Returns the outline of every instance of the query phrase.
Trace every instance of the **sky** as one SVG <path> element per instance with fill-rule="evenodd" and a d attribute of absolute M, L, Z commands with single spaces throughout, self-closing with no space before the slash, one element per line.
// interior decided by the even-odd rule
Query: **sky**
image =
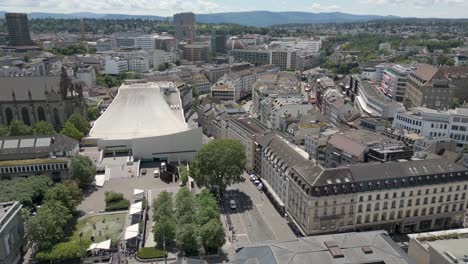
<path fill-rule="evenodd" d="M 333 12 L 340 12 L 356 14 L 381 15 L 393 15 L 405 17 L 426 17 L 449 18 L 468 18 L 468 0 L 0 0 L 0 10 L 14 12 L 39 12 L 62 13 L 84 12 L 125 14 L 171 16 L 175 13 L 182 12 L 207 13 L 230 12 L 263 10 L 274 11 Z"/>

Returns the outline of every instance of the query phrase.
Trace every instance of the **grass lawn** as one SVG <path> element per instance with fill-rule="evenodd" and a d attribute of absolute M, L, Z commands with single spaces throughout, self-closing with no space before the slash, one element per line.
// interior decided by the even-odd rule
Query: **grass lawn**
<path fill-rule="evenodd" d="M 72 236 L 68 239 L 73 240 L 79 240 L 79 235 L 81 231 L 83 234 L 83 239 L 91 240 L 91 236 L 94 236 L 94 242 L 98 243 L 104 241 L 108 239 L 112 239 L 112 244 L 116 245 L 119 237 L 122 233 L 124 228 L 125 222 L 125 218 L 127 217 L 127 213 L 117 213 L 119 214 L 101 215 L 93 216 L 82 220 L 77 223 L 74 230 Z"/>

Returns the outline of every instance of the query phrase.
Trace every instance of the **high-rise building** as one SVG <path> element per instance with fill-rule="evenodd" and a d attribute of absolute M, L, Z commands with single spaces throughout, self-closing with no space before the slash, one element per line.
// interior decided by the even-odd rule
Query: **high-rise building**
<path fill-rule="evenodd" d="M 5 15 L 9 37 L 9 42 L 11 46 L 30 46 L 34 44 L 31 39 L 29 30 L 27 14 L 19 13 L 6 13 Z"/>
<path fill-rule="evenodd" d="M 218 54 L 225 54 L 226 52 L 226 45 L 227 39 L 226 32 L 223 30 L 212 30 L 211 35 L 211 52 L 213 56 L 217 55 Z"/>
<path fill-rule="evenodd" d="M 190 12 L 188 13 L 179 13 L 174 15 L 174 21 L 173 21 L 175 29 L 175 37 L 180 43 L 180 41 L 184 41 L 190 43 L 194 43 L 195 39 L 195 33 L 196 29 L 195 22 L 195 14 Z"/>

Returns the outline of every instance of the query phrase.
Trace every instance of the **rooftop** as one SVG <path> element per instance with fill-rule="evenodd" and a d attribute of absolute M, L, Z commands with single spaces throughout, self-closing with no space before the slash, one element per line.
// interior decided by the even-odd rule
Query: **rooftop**
<path fill-rule="evenodd" d="M 90 132 L 90 138 L 109 139 L 130 139 L 143 137 L 168 135 L 189 130 L 185 120 L 179 91 L 173 82 L 151 82 L 139 81 L 137 82 L 125 82 L 119 89 L 117 96 L 104 113 L 96 121 Z"/>
<path fill-rule="evenodd" d="M 52 136 L 28 136 L 6 137 L 0 138 L 0 160 L 4 160 L 13 158 L 16 159 L 18 154 L 33 154 L 46 153 L 48 157 L 50 153 L 58 152 L 71 151 L 79 144 L 76 140 L 61 134 L 56 134 Z"/>
<path fill-rule="evenodd" d="M 4 232 L 3 231 L 4 223 L 6 223 L 10 218 L 15 211 L 17 211 L 19 212 L 20 207 L 21 209 L 21 204 L 18 202 L 3 202 L 5 203 L 0 203 L 0 233 Z"/>
<path fill-rule="evenodd" d="M 299 264 L 318 263 L 322 264 L 349 263 L 370 263 L 401 264 L 412 263 L 404 252 L 390 239 L 385 231 L 356 232 L 339 234 L 315 236 L 299 238 L 288 241 L 279 241 L 256 244 L 246 246 L 239 249 L 236 257 L 237 263 L 278 264 Z"/>

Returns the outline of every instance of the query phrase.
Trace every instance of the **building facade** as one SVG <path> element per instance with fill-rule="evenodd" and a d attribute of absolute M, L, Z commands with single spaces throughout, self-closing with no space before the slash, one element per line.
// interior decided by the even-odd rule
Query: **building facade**
<path fill-rule="evenodd" d="M 195 14 L 194 14 L 190 12 L 188 13 L 182 13 L 174 14 L 173 21 L 175 32 L 175 37 L 178 42 L 182 41 L 190 43 L 194 43 L 195 41 L 195 34 L 196 30 L 195 19 Z"/>
<path fill-rule="evenodd" d="M 21 263 L 23 254 L 25 253 L 25 248 L 27 239 L 25 236 L 25 232 L 23 224 L 23 220 L 21 214 L 21 204 L 18 202 L 8 202 L 4 203 L 0 203 L 0 264 L 16 264 Z"/>
<path fill-rule="evenodd" d="M 212 56 L 216 56 L 218 54 L 225 54 L 226 52 L 227 35 L 225 31 L 223 30 L 213 30 L 211 33 L 211 50 Z"/>
<path fill-rule="evenodd" d="M 30 46 L 35 45 L 31 39 L 30 34 L 27 14 L 21 13 L 6 13 L 5 16 L 6 22 L 9 38 L 9 44 L 12 46 Z"/>
<path fill-rule="evenodd" d="M 381 88 L 385 95 L 393 100 L 397 102 L 403 102 L 405 97 L 406 89 L 406 82 L 407 76 L 411 71 L 411 69 L 404 67 L 400 65 L 393 65 L 390 67 L 385 69 L 384 72 L 381 84 Z"/>

